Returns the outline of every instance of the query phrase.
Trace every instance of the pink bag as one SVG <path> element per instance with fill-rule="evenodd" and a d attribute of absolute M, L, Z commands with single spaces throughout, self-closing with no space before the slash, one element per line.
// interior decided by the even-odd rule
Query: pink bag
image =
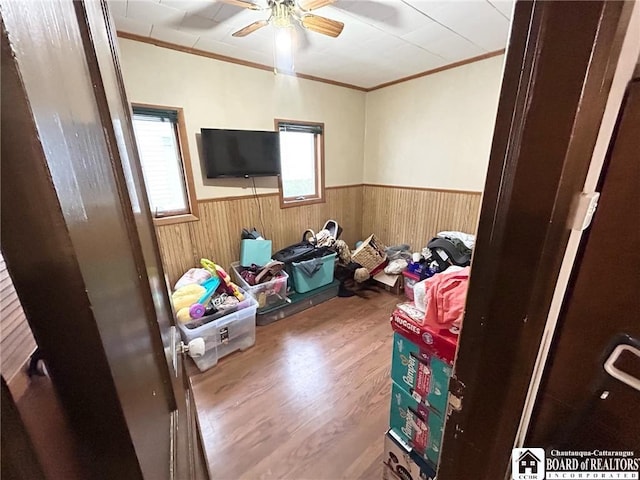
<path fill-rule="evenodd" d="M 211 274 L 207 270 L 203 268 L 191 268 L 177 281 L 174 287 L 174 291 L 184 286 L 192 284 L 201 284 L 208 279 L 211 278 Z"/>

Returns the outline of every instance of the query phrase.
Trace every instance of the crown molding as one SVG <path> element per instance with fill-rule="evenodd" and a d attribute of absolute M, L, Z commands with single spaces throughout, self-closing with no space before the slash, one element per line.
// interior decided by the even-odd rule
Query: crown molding
<path fill-rule="evenodd" d="M 497 56 L 502 54 L 506 51 L 503 49 L 491 52 L 429 70 L 388 82 L 369 88 L 302 73 L 294 72 L 277 72 L 280 74 L 323 83 L 359 91 L 366 93 L 444 71 Z M 271 66 L 244 60 L 190 47 L 180 45 L 149 37 L 125 32 L 121 31 L 117 31 L 118 37 L 181 52 L 248 67 L 271 72 L 275 69 Z"/>
<path fill-rule="evenodd" d="M 412 75 L 395 80 L 387 82 L 381 84 L 367 89 L 367 92 L 369 92 L 395 85 L 419 78 L 462 66 L 480 61 L 500 55 L 505 54 L 505 49 L 503 49 L 490 52 L 453 63 Z"/>
<path fill-rule="evenodd" d="M 274 72 L 274 67 L 244 60 L 190 47 L 179 45 L 154 38 L 118 31 L 117 32 L 118 37 L 136 41 L 153 45 L 160 47 L 217 60 L 266 71 Z M 278 72 L 278 74 L 290 76 L 303 79 L 310 80 L 365 92 L 368 89 L 356 85 L 345 83 L 302 73 L 292 72 Z"/>

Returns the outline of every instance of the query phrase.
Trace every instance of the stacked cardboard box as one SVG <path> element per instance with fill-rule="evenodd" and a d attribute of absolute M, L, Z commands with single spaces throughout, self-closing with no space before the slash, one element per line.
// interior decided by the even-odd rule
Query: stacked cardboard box
<path fill-rule="evenodd" d="M 393 430 L 389 430 L 385 437 L 385 450 L 383 458 L 383 480 L 435 480 L 435 469 L 430 465 L 396 434 Z"/>
<path fill-rule="evenodd" d="M 457 344 L 457 335 L 449 331 L 436 331 L 428 327 L 421 325 L 400 309 L 396 309 L 391 316 L 391 324 L 394 331 L 392 365 L 391 370 L 392 384 L 389 433 L 402 445 L 409 447 L 410 456 L 406 457 L 415 463 L 414 470 L 427 472 L 421 477 L 410 474 L 408 478 L 428 478 L 429 471 L 435 471 L 438 464 L 448 398 L 448 386 Z M 417 463 L 418 458 L 423 464 Z M 387 470 L 389 465 L 385 462 Z"/>

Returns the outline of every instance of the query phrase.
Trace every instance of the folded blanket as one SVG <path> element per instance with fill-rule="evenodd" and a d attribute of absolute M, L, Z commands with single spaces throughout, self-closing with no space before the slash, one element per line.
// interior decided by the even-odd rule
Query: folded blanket
<path fill-rule="evenodd" d="M 435 328 L 444 329 L 448 329 L 453 326 L 460 327 L 464 311 L 470 271 L 470 267 L 465 267 L 461 270 L 449 268 L 445 272 L 435 275 L 427 280 L 427 291 L 426 312 L 424 324 Z"/>

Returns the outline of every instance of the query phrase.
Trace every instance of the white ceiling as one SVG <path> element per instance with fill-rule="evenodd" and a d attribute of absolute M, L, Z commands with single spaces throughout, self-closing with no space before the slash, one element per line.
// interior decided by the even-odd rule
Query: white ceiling
<path fill-rule="evenodd" d="M 339 0 L 334 4 L 312 12 L 345 23 L 344 31 L 337 39 L 307 31 L 308 47 L 295 51 L 295 68 L 296 72 L 368 88 L 505 48 L 510 24 L 513 0 L 432 1 L 428 0 Z M 213 0 L 108 0 L 117 30 L 269 66 L 273 65 L 273 31 L 270 25 L 242 38 L 231 37 L 233 32 L 255 21 L 268 18 L 268 12 L 244 9 Z M 266 0 L 254 0 L 254 3 L 266 4 Z"/>

